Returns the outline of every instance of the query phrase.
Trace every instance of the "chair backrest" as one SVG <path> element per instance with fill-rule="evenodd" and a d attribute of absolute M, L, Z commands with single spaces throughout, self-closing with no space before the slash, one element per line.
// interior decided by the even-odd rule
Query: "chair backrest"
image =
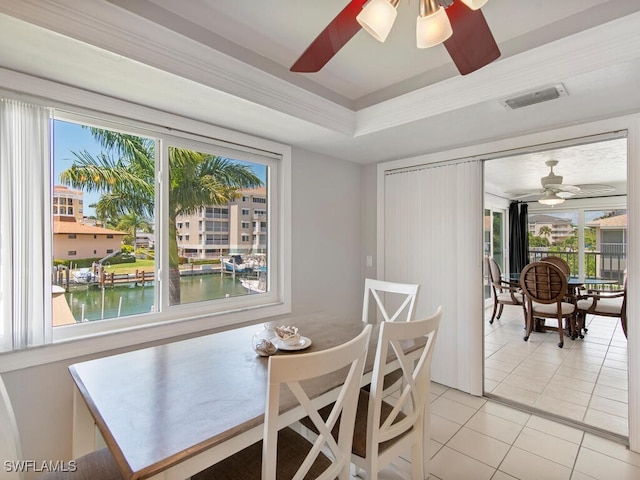
<path fill-rule="evenodd" d="M 567 276 L 570 276 L 571 270 L 569 264 L 563 258 L 555 256 L 548 256 L 540 259 L 542 261 L 552 263 L 560 268 L 563 273 Z"/>
<path fill-rule="evenodd" d="M 486 256 L 489 275 L 489 278 L 494 289 L 494 291 L 502 292 L 501 281 L 501 271 L 500 267 L 493 257 L 488 256 L 487 258 Z"/>
<path fill-rule="evenodd" d="M 22 479 L 22 474 L 17 467 L 17 463 L 22 459 L 20 443 L 17 426 L 12 406 L 8 394 L 1 376 L 0 377 L 0 458 L 2 461 L 2 479 L 12 480 Z M 4 462 L 17 462 L 8 467 Z"/>
<path fill-rule="evenodd" d="M 441 305 L 431 317 L 410 322 L 384 322 L 380 327 L 369 400 L 367 427 L 367 446 L 366 457 L 371 458 L 377 456 L 382 443 L 396 439 L 412 429 L 422 433 L 425 402 L 430 401 L 426 397 L 430 380 L 431 361 L 440 320 L 443 310 Z M 386 419 L 381 423 L 382 411 L 384 370 L 390 351 L 399 360 L 403 374 L 403 385 L 396 403 Z M 426 336 L 426 342 L 420 353 L 419 359 L 415 363 L 404 354 L 403 344 L 411 340 L 419 339 Z"/>
<path fill-rule="evenodd" d="M 264 430 L 262 473 L 262 479 L 276 479 L 276 470 L 277 434 L 280 427 L 279 414 L 281 386 L 286 385 L 318 430 L 319 434 L 310 452 L 297 471 L 295 478 L 304 478 L 309 469 L 323 448 L 329 449 L 332 464 L 317 479 L 325 480 L 338 478 L 349 479 L 350 459 L 358 397 L 372 326 L 368 324 L 359 335 L 350 341 L 338 346 L 323 351 L 294 355 L 273 356 L 269 358 L 268 385 Z M 339 370 L 344 377 L 344 381 L 337 399 L 328 418 L 324 421 L 308 395 L 308 385 L 300 382 L 330 374 L 336 374 Z M 339 435 L 337 440 L 332 436 L 331 431 L 339 421 Z"/>
<path fill-rule="evenodd" d="M 380 316 L 376 316 L 378 324 L 381 321 L 395 321 L 399 319 L 406 321 L 410 321 L 414 319 L 414 310 L 416 298 L 419 288 L 419 284 L 408 284 L 385 281 L 367 278 L 365 282 L 362 319 L 367 324 L 369 317 L 369 306 L 370 298 L 374 297 Z"/>
<path fill-rule="evenodd" d="M 566 274 L 557 266 L 553 263 L 543 261 L 528 264 L 522 271 L 520 278 L 520 285 L 528 302 L 532 301 L 537 303 L 548 304 L 561 302 L 567 292 L 568 282 Z"/>

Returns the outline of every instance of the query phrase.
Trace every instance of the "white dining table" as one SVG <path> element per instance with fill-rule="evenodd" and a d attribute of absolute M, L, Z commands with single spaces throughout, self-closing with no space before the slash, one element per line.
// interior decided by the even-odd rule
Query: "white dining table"
<path fill-rule="evenodd" d="M 258 357 L 251 347 L 252 336 L 264 326 L 259 324 L 141 349 L 71 365 L 69 369 L 76 386 L 74 395 L 73 456 L 77 457 L 95 450 L 101 436 L 116 460 L 125 479 L 184 479 L 262 439 L 266 396 L 268 357 Z M 311 346 L 301 351 L 279 351 L 277 355 L 295 355 L 303 352 L 318 351 L 340 344 L 358 335 L 365 326 L 359 319 L 344 319 L 325 314 L 312 314 L 276 320 L 272 325 L 296 325 L 302 334 L 312 340 Z M 313 396 L 323 405 L 335 400 L 339 384 L 329 376 L 313 384 Z M 281 403 L 281 426 L 293 423 L 304 416 L 304 410 L 293 401 L 292 397 L 284 394 Z M 363 384 L 369 384 L 374 361 L 377 332 L 375 328 L 366 363 Z M 407 345 L 407 351 L 416 350 L 417 345 Z M 397 365 L 389 364 L 391 370 Z"/>

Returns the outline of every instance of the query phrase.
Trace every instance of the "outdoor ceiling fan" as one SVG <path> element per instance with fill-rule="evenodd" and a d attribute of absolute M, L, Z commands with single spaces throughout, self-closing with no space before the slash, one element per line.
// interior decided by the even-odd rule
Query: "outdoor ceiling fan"
<path fill-rule="evenodd" d="M 419 0 L 419 12 L 416 25 L 416 39 L 418 48 L 426 48 L 443 43 L 459 71 L 463 75 L 473 72 L 497 59 L 501 54 L 491 31 L 480 9 L 488 0 Z M 362 27 L 379 41 L 384 42 L 396 18 L 398 5 L 401 0 L 351 0 L 348 5 L 327 25 L 289 70 L 304 73 L 318 72 Z"/>
<path fill-rule="evenodd" d="M 513 200 L 518 200 L 530 198 L 534 200 L 537 196 L 537 201 L 542 204 L 552 206 L 563 203 L 565 199 L 576 196 L 584 197 L 588 196 L 604 194 L 614 190 L 614 187 L 608 185 L 594 184 L 573 185 L 563 184 L 563 177 L 554 173 L 553 168 L 558 164 L 558 160 L 548 160 L 544 163 L 550 168 L 550 173 L 540 179 L 542 189 L 515 190 L 504 192 L 511 196 Z"/>

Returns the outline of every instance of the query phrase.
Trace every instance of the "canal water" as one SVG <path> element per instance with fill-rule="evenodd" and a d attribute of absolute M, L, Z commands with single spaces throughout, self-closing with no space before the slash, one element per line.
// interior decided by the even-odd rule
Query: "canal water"
<path fill-rule="evenodd" d="M 102 305 L 103 291 L 98 285 L 76 287 L 65 294 L 73 315 L 78 322 L 82 321 L 84 309 L 84 321 L 91 321 L 151 312 L 154 308 L 155 295 L 154 284 L 148 282 L 145 286 L 123 285 L 104 288 L 104 315 Z M 216 274 L 209 275 L 187 276 L 181 278 L 180 285 L 181 303 L 185 304 L 199 301 L 219 299 L 228 296 L 237 296 L 249 294 L 247 289 L 241 285 L 240 279 Z"/>

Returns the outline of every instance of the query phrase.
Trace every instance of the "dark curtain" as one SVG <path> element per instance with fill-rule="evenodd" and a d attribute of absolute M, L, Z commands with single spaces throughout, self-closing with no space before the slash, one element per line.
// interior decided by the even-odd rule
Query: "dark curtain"
<path fill-rule="evenodd" d="M 524 267 L 528 263 L 528 205 L 525 203 L 511 202 L 509 209 L 509 265 L 511 274 L 519 274 Z"/>

